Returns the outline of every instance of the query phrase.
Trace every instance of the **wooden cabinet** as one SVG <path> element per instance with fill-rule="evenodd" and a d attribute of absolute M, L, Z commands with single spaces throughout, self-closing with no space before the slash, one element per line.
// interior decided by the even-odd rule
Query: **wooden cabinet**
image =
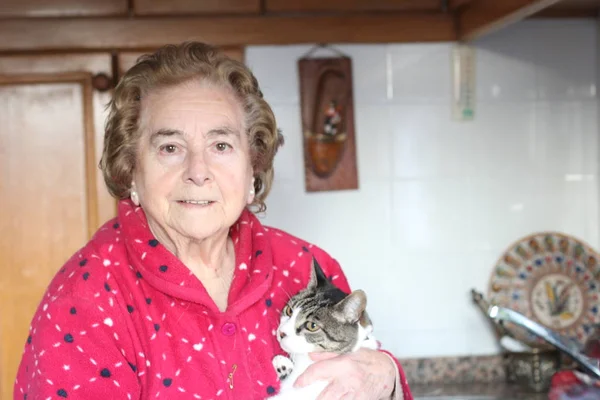
<path fill-rule="evenodd" d="M 0 3 L 0 17 L 44 17 L 101 16 L 111 16 L 126 15 L 128 12 L 128 0 L 55 0 L 51 1 L 43 0 L 2 0 Z"/>
<path fill-rule="evenodd" d="M 259 13 L 261 9 L 261 0 L 166 0 L 136 0 L 134 3 L 134 15 L 175 15 L 212 14 L 246 14 Z"/>
<path fill-rule="evenodd" d="M 305 0 L 301 1 L 279 0 L 265 0 L 265 7 L 267 12 L 341 12 L 378 11 L 426 11 L 435 12 L 440 10 L 440 0 L 329 0 L 325 1 L 321 0 Z"/>
<path fill-rule="evenodd" d="M 104 112 L 110 93 L 95 91 L 92 86 L 92 77 L 100 73 L 111 75 L 111 58 L 109 54 L 91 55 L 62 55 L 52 56 L 0 56 L 0 184 L 0 399 L 11 399 L 16 371 L 28 333 L 30 321 L 50 280 L 68 258 L 89 239 L 91 234 L 106 220 L 116 215 L 116 201 L 109 196 L 97 167 L 102 148 Z"/>

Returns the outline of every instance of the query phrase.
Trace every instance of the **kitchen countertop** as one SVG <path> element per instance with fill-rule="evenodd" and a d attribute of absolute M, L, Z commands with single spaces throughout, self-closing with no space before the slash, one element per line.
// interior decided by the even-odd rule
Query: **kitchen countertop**
<path fill-rule="evenodd" d="M 472 383 L 452 384 L 432 383 L 430 384 L 418 384 L 410 385 L 413 396 L 416 400 L 442 400 L 444 399 L 461 400 L 547 400 L 547 392 L 537 393 L 517 385 L 502 383 Z"/>

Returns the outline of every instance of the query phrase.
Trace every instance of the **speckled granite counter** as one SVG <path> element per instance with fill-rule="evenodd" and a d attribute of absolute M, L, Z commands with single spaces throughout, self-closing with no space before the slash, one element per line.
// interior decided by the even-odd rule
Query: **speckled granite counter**
<path fill-rule="evenodd" d="M 506 383 L 506 373 L 501 355 L 491 355 L 489 356 L 446 357 L 421 359 L 404 359 L 400 360 L 413 394 L 416 400 L 450 399 L 455 400 L 547 400 L 547 393 L 537 393 L 528 388 L 515 384 Z"/>
<path fill-rule="evenodd" d="M 411 384 L 411 390 L 415 400 L 429 400 L 450 398 L 458 400 L 480 400 L 488 399 L 491 400 L 547 400 L 547 393 L 536 393 L 528 392 L 519 386 L 502 383 L 472 383 L 466 384 L 462 384 Z"/>
<path fill-rule="evenodd" d="M 407 359 L 400 359 L 400 361 L 409 383 L 413 384 L 436 383 L 463 383 L 486 382 L 497 382 L 502 383 L 506 382 L 506 373 L 503 360 L 501 355 L 490 355 L 488 356 L 437 357 L 431 358 Z"/>

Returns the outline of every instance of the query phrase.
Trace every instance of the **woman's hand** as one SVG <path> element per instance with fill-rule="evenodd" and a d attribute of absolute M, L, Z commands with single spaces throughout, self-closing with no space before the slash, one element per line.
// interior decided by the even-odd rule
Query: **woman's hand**
<path fill-rule="evenodd" d="M 295 386 L 299 387 L 306 386 L 315 381 L 322 380 L 330 382 L 320 395 L 318 400 L 375 400 L 386 399 L 390 397 L 394 389 L 396 373 L 396 368 L 392 360 L 384 353 L 378 351 L 366 349 L 361 349 L 356 352 L 340 355 L 329 353 L 311 353 L 311 359 L 315 361 L 296 381 Z"/>

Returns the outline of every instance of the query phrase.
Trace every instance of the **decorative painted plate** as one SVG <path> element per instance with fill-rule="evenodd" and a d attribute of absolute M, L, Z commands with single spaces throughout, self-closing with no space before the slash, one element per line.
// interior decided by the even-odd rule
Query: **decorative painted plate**
<path fill-rule="evenodd" d="M 578 239 L 561 233 L 549 232 L 541 232 L 523 238 L 509 247 L 497 262 L 491 277 L 488 290 L 488 299 L 491 303 L 507 307 L 519 312 L 564 336 L 583 344 L 596 325 L 600 323 L 600 256 L 590 246 Z M 549 347 L 542 340 L 514 325 L 506 323 L 505 327 L 518 339 L 533 347 Z"/>

